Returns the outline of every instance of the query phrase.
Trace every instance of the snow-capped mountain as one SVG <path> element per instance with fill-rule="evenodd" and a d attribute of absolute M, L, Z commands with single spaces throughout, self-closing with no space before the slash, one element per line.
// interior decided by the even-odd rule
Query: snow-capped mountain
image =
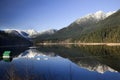
<path fill-rule="evenodd" d="M 80 24 L 89 20 L 90 22 L 92 20 L 97 22 L 106 18 L 116 12 L 117 11 L 113 11 L 106 13 L 102 11 L 97 11 L 97 12 L 90 14 L 87 15 L 80 18 L 75 21 L 77 24 Z"/>
<path fill-rule="evenodd" d="M 0 37 L 1 41 L 0 39 L 0 45 L 3 46 L 16 46 L 14 45 L 18 46 L 22 46 L 23 45 L 28 46 L 32 45 L 32 43 L 31 38 L 29 38 L 27 33 L 23 31 L 18 30 L 6 29 L 4 30 L 0 30 Z"/>
<path fill-rule="evenodd" d="M 15 34 L 19 36 L 19 37 L 23 37 L 27 39 L 33 38 L 38 35 L 47 35 L 45 34 L 49 35 L 53 34 L 58 31 L 54 29 L 52 29 L 40 32 L 38 32 L 32 29 L 28 30 L 24 30 L 10 29 L 3 29 L 5 30 L 1 30 L 5 32 L 5 33 L 14 34 Z"/>
<path fill-rule="evenodd" d="M 43 35 L 50 35 L 55 33 L 56 32 L 58 31 L 54 29 L 51 29 L 39 32 L 32 29 L 30 30 L 26 30 L 25 32 L 30 35 L 28 36 L 31 38 L 35 38 L 36 36 Z"/>
<path fill-rule="evenodd" d="M 10 34 L 15 34 L 19 36 L 20 37 L 29 38 L 29 34 L 28 34 L 25 32 L 21 30 L 11 29 L 5 29 L 2 31 L 6 31 L 4 32 Z"/>
<path fill-rule="evenodd" d="M 39 33 L 38 32 L 32 29 L 28 30 L 25 30 L 26 33 L 30 35 L 29 36 L 35 35 Z"/>
<path fill-rule="evenodd" d="M 7 32 L 5 33 L 10 33 L 15 34 L 21 37 L 23 37 L 27 39 L 29 39 L 34 35 L 38 34 L 38 32 L 32 29 L 30 30 L 24 30 L 12 29 L 4 29 L 3 31 Z"/>

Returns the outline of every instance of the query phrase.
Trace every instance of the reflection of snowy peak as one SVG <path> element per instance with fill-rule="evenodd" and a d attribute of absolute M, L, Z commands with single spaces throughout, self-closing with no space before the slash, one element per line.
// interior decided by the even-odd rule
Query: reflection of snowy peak
<path fill-rule="evenodd" d="M 100 73 L 103 73 L 107 71 L 114 72 L 118 72 L 108 66 L 107 65 L 99 64 L 101 63 L 93 65 L 91 64 L 92 65 L 87 64 L 83 64 L 83 62 L 81 65 L 80 61 L 78 64 L 79 66 L 89 70 L 92 71 L 96 71 Z"/>
<path fill-rule="evenodd" d="M 102 11 L 98 11 L 98 12 L 91 14 L 89 14 L 83 17 L 76 20 L 75 22 L 78 24 L 85 23 L 83 22 L 89 21 L 93 21 L 97 22 L 106 18 L 114 13 L 115 13 L 115 11 L 111 12 L 105 13 Z"/>
<path fill-rule="evenodd" d="M 55 55 L 56 54 L 52 52 L 48 53 L 45 53 L 39 52 L 35 49 L 30 49 L 28 50 L 23 53 L 19 55 L 19 57 L 23 57 L 30 58 L 34 58 L 38 56 L 49 56 L 54 57 Z"/>
<path fill-rule="evenodd" d="M 35 49 L 31 49 L 29 50 L 28 50 L 18 56 L 21 57 L 33 58 L 39 54 L 35 51 L 33 50 Z M 36 52 L 36 53 L 35 54 L 35 52 Z"/>

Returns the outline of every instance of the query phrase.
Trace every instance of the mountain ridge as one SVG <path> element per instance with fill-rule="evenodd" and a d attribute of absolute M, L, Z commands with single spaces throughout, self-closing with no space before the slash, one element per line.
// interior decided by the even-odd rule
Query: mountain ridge
<path fill-rule="evenodd" d="M 27 33 L 15 30 L 0 30 L 0 40 L 1 38 L 0 42 L 0 46 L 28 46 L 32 45 L 32 43 L 31 39 L 25 36 L 26 34 L 27 36 Z M 23 35 L 24 35 L 24 36 L 23 37 Z"/>
<path fill-rule="evenodd" d="M 82 40 L 82 42 L 88 42 L 83 39 L 87 32 L 87 36 L 88 34 L 89 33 L 93 31 L 91 30 L 96 30 L 94 29 L 99 27 L 97 27 L 99 23 L 101 26 L 103 24 L 100 24 L 103 20 L 105 20 L 112 15 L 116 13 L 116 11 L 105 13 L 101 11 L 98 11 L 98 12 L 91 14 L 88 15 L 76 20 L 70 24 L 70 25 L 59 30 L 54 34 L 46 37 L 41 38 L 41 36 L 37 36 L 35 40 L 36 43 L 41 42 L 50 41 L 55 42 L 64 41 L 68 40 L 68 42 L 72 42 Z"/>

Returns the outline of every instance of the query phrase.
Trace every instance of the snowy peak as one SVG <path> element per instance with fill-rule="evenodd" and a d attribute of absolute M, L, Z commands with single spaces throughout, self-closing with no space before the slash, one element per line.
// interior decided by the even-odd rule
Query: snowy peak
<path fill-rule="evenodd" d="M 29 38 L 28 35 L 30 35 L 25 32 L 20 30 L 12 29 L 5 29 L 2 31 L 6 31 L 5 32 L 10 34 L 14 34 L 21 37 L 28 38 Z"/>
<path fill-rule="evenodd" d="M 38 32 L 32 29 L 28 30 L 23 30 L 11 29 L 4 29 L 3 31 L 7 32 L 5 33 L 10 33 L 15 34 L 22 37 L 27 38 L 31 38 L 32 35 L 34 35 L 38 34 Z"/>
<path fill-rule="evenodd" d="M 47 35 L 45 34 L 49 35 L 53 34 L 58 30 L 52 29 L 40 32 L 38 32 L 32 29 L 30 30 L 24 30 L 10 29 L 4 29 L 3 31 L 6 33 L 10 34 L 14 34 L 20 37 L 23 37 L 27 39 L 33 38 L 38 35 Z"/>
<path fill-rule="evenodd" d="M 24 31 L 30 35 L 28 36 L 36 35 L 38 32 L 32 29 Z"/>
<path fill-rule="evenodd" d="M 106 13 L 100 10 L 101 11 L 97 11 L 97 12 L 93 14 L 95 18 L 100 19 L 98 20 L 104 19 L 116 12 L 117 11 L 111 11 Z"/>
<path fill-rule="evenodd" d="M 93 13 L 93 17 L 94 17 L 99 20 L 102 19 L 103 19 L 107 16 L 106 15 L 103 11 L 100 11 L 96 12 L 94 15 Z"/>
<path fill-rule="evenodd" d="M 92 21 L 90 20 L 95 21 L 97 22 L 106 18 L 116 12 L 116 11 L 107 12 L 107 13 L 104 12 L 100 10 L 101 11 L 94 12 L 96 13 L 89 14 L 80 18 L 75 21 L 77 24 L 80 24 L 87 21 Z"/>

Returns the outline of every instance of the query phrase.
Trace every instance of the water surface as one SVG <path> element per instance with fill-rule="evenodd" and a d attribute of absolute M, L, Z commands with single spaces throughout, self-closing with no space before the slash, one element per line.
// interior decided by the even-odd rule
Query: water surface
<path fill-rule="evenodd" d="M 47 80 L 120 80 L 120 72 L 119 74 L 120 68 L 120 47 L 118 46 L 110 46 L 112 47 L 104 46 L 85 46 L 71 45 L 68 45 L 64 46 L 40 46 L 28 48 L 24 47 L 18 47 L 0 48 L 0 79 L 3 80 Z M 4 51 L 11 51 L 11 59 L 9 59 L 7 60 L 2 58 L 2 53 L 3 55 Z"/>

